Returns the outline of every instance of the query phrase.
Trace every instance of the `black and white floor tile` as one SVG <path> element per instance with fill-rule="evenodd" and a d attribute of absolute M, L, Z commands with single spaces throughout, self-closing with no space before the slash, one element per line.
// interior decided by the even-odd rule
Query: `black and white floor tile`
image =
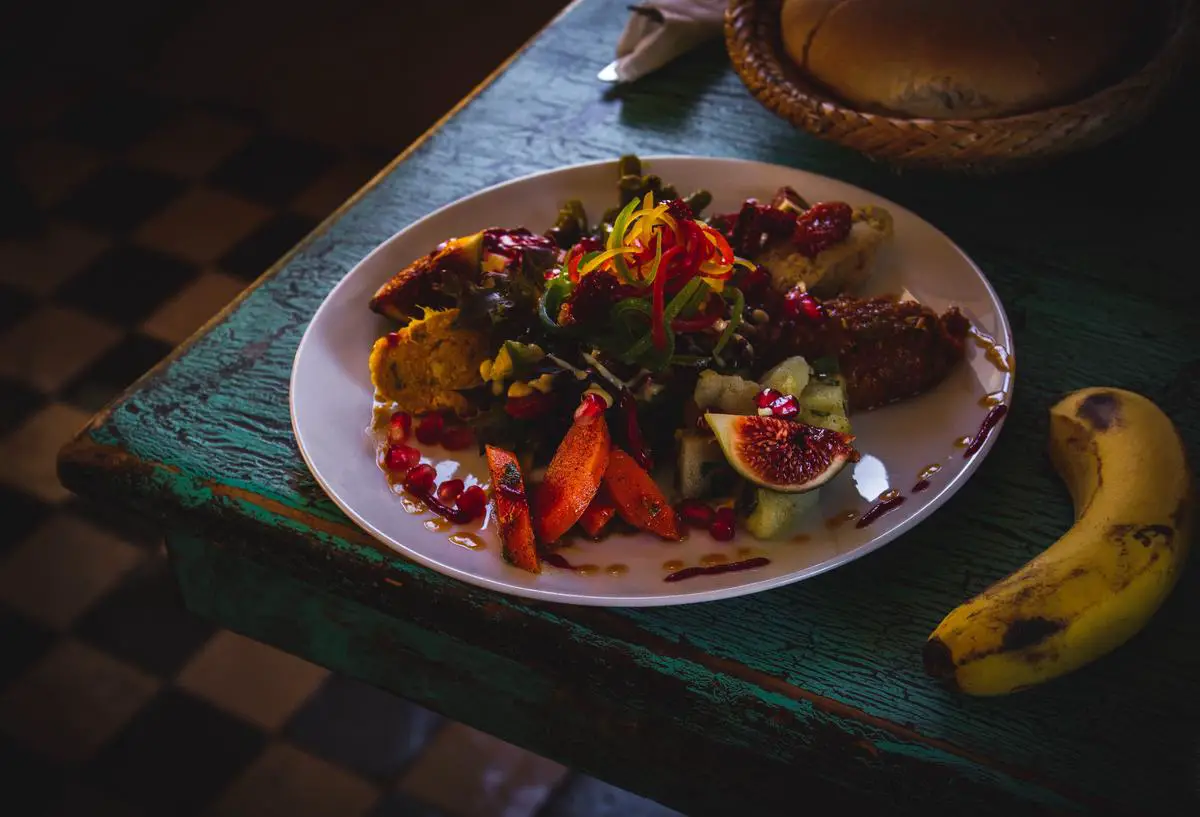
<path fill-rule="evenodd" d="M 0 243 L 0 543 L 0 764 L 10 785 L 4 802 L 24 805 L 21 815 L 238 815 L 304 817 L 527 817 L 664 817 L 675 813 L 409 703 L 203 621 L 184 609 L 158 540 L 71 497 L 57 482 L 54 461 L 58 448 L 98 410 L 219 310 L 379 170 L 389 158 L 380 152 L 355 152 L 262 127 L 253 118 L 202 105 L 182 105 L 125 88 L 68 103 L 19 136 L 14 167 L 33 206 Z"/>

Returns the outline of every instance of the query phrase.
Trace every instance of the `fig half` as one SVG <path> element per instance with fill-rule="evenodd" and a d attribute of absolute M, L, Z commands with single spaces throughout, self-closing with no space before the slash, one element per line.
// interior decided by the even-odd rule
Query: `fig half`
<path fill-rule="evenodd" d="M 815 490 L 833 478 L 847 462 L 857 461 L 860 455 L 851 444 L 853 436 L 791 420 L 768 416 L 717 414 L 710 413 L 705 415 L 728 461 L 736 471 L 749 481 L 764 488 L 785 493 L 801 493 Z"/>

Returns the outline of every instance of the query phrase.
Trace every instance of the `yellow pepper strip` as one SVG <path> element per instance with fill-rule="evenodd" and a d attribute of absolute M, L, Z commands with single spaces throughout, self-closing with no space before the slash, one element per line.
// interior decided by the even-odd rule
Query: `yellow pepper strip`
<path fill-rule="evenodd" d="M 632 247 L 618 247 L 606 250 L 600 253 L 585 264 L 580 265 L 579 270 L 580 275 L 587 274 L 598 268 L 610 259 L 618 256 L 636 253 L 638 250 Z"/>

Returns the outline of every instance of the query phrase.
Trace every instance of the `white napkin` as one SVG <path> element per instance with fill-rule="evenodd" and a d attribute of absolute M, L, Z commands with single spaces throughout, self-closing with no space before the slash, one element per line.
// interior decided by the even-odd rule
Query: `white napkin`
<path fill-rule="evenodd" d="M 611 82 L 630 82 L 657 70 L 685 52 L 722 34 L 725 11 L 729 0 L 648 0 L 631 7 L 631 16 L 618 42 L 616 50 L 617 60 L 600 72 L 599 79 Z"/>

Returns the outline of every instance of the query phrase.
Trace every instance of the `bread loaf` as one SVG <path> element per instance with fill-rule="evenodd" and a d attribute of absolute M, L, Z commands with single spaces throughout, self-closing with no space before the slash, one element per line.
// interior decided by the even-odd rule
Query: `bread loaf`
<path fill-rule="evenodd" d="M 1152 1 L 1124 0 L 784 0 L 781 16 L 781 35 L 786 52 L 806 76 L 852 108 L 894 116 L 939 119 L 971 119 L 1007 116 L 1042 109 L 1080 98 L 1117 78 L 1144 45 L 1155 20 Z"/>

